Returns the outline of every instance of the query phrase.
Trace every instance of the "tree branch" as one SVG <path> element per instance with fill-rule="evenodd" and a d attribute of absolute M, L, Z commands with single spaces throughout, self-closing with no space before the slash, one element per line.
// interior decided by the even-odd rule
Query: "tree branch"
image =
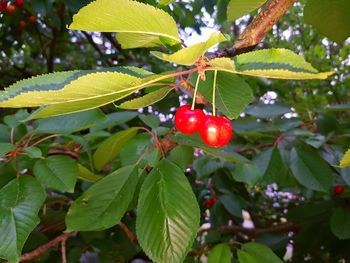
<path fill-rule="evenodd" d="M 138 241 L 135 233 L 134 233 L 130 230 L 129 229 L 124 223 L 120 222 L 119 225 L 120 227 L 126 235 L 131 242 L 135 244 L 138 244 Z"/>
<path fill-rule="evenodd" d="M 199 230 L 199 234 L 203 234 L 205 232 L 209 232 L 214 231 L 218 232 L 222 234 L 231 234 L 229 233 L 235 234 L 239 233 L 244 234 L 251 237 L 254 237 L 261 234 L 268 233 L 282 233 L 294 231 L 297 231 L 300 227 L 299 225 L 293 222 L 285 222 L 287 223 L 282 223 L 278 225 L 274 225 L 264 228 L 243 228 L 245 227 L 235 225 L 231 226 L 221 226 L 212 228 L 204 229 L 200 231 Z"/>
<path fill-rule="evenodd" d="M 20 262 L 29 261 L 40 256 L 46 252 L 46 251 L 60 243 L 65 246 L 65 241 L 66 243 L 67 239 L 77 234 L 75 233 L 77 232 L 72 232 L 70 233 L 66 233 L 59 236 L 45 244 L 39 247 L 33 251 L 22 255 L 20 258 Z M 64 251 L 65 253 L 65 249 L 64 247 Z"/>
<path fill-rule="evenodd" d="M 239 37 L 234 46 L 226 49 L 221 50 L 214 54 L 211 58 L 220 57 L 231 57 L 239 54 L 248 52 L 254 49 L 277 22 L 297 0 L 268 0 L 262 10 L 252 22 L 244 31 Z"/>

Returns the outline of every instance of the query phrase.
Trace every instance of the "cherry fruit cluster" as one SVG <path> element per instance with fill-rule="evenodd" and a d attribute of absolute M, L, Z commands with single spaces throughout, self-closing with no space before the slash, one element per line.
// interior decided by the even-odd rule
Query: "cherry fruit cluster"
<path fill-rule="evenodd" d="M 187 105 L 184 105 L 179 107 L 175 115 L 175 125 L 177 129 L 181 132 L 185 134 L 193 134 L 199 132 L 202 139 L 207 145 L 214 147 L 221 147 L 227 144 L 230 140 L 232 136 L 232 126 L 230 120 L 223 116 L 214 116 L 206 115 L 203 110 L 197 109 L 191 109 L 191 106 Z"/>
<path fill-rule="evenodd" d="M 0 0 L 0 12 L 4 11 L 5 12 L 10 15 L 12 15 L 16 13 L 17 11 L 17 9 L 23 8 L 25 4 L 25 0 L 16 0 L 12 1 L 4 0 Z M 28 21 L 31 25 L 32 24 L 36 23 L 37 18 L 33 15 L 31 15 L 28 17 Z M 26 21 L 22 20 L 21 19 L 18 23 L 18 25 L 20 29 L 24 29 L 27 25 Z"/>
<path fill-rule="evenodd" d="M 17 8 L 22 8 L 24 6 L 25 2 L 25 0 L 16 0 L 13 2 L 5 0 L 1 0 L 0 3 L 0 12 L 4 10 L 9 14 L 13 14 L 16 13 Z"/>

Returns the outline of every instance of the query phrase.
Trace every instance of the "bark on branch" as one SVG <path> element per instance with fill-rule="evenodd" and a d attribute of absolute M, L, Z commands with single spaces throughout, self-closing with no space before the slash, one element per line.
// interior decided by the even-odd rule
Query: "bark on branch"
<path fill-rule="evenodd" d="M 61 235 L 57 237 L 45 244 L 39 247 L 33 251 L 28 253 L 23 254 L 20 258 L 20 262 L 23 262 L 33 260 L 33 259 L 38 257 L 45 253 L 45 252 L 51 248 L 56 246 L 60 243 L 63 243 L 64 251 L 65 254 L 65 244 L 68 238 L 73 236 L 76 235 L 76 232 L 71 232 L 73 233 L 66 233 Z"/>
<path fill-rule="evenodd" d="M 243 53 L 245 53 L 254 49 L 277 22 L 297 0 L 268 0 L 262 10 L 252 22 L 244 31 L 239 37 L 233 47 L 219 51 L 213 57 L 231 57 Z"/>

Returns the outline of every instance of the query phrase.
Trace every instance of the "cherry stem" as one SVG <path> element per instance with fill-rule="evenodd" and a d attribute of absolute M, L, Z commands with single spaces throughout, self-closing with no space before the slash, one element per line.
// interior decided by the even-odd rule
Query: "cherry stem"
<path fill-rule="evenodd" d="M 196 81 L 194 93 L 193 98 L 191 110 L 194 110 L 195 106 L 195 102 L 196 100 L 198 87 L 200 78 L 200 74 L 199 73 Z"/>
<path fill-rule="evenodd" d="M 212 103 L 213 101 L 213 110 L 212 115 L 215 116 L 216 116 L 216 88 L 217 74 L 217 70 L 214 70 L 213 88 Z"/>

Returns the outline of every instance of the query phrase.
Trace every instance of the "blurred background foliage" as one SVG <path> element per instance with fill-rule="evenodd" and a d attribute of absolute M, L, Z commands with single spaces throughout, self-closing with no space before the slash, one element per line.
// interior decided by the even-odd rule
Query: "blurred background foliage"
<path fill-rule="evenodd" d="M 228 242 L 233 249 L 240 243 L 254 241 L 266 244 L 278 255 L 294 262 L 347 262 L 350 258 L 349 244 L 350 232 L 350 169 L 338 169 L 339 160 L 350 144 L 349 130 L 350 46 L 349 41 L 339 45 L 332 41 L 305 22 L 303 15 L 305 1 L 300 1 L 280 20 L 257 48 L 283 48 L 290 49 L 303 56 L 320 71 L 335 71 L 334 76 L 324 81 L 287 81 L 246 78 L 254 92 L 255 100 L 233 124 L 234 136 L 232 143 L 224 152 L 205 154 L 186 146 L 179 146 L 169 156 L 185 168 L 201 207 L 203 224 L 211 223 L 212 231 L 201 233 L 186 262 L 195 262 L 195 256 L 207 253 L 216 243 Z M 91 69 L 116 65 L 142 67 L 155 73 L 174 69 L 173 65 L 161 63 L 145 49 L 122 50 L 112 34 L 70 31 L 65 28 L 72 21 L 72 15 L 90 1 L 48 0 L 27 0 L 24 7 L 17 9 L 15 14 L 0 13 L 0 85 L 1 89 L 21 79 L 49 72 L 77 69 Z M 183 91 L 177 94 L 173 93 L 151 108 L 142 110 L 144 114 L 153 113 L 158 117 L 141 115 L 134 112 L 119 112 L 112 104 L 86 114 L 87 123 L 81 125 L 82 115 L 59 117 L 25 123 L 19 122 L 29 116 L 26 110 L 1 110 L 0 142 L 7 143 L 11 137 L 16 142 L 33 130 L 40 134 L 65 134 L 65 136 L 40 145 L 39 149 L 17 157 L 16 161 L 0 163 L 0 185 L 2 186 L 15 177 L 17 172 L 31 170 L 38 156 L 46 156 L 53 150 L 79 153 L 78 162 L 88 168 L 92 152 L 105 139 L 116 132 L 137 125 L 152 128 L 160 136 L 173 126 L 171 117 L 181 101 L 190 100 L 188 94 Z M 207 37 L 211 29 L 219 29 L 229 37 L 232 43 L 252 20 L 255 12 L 231 23 L 226 22 L 226 8 L 229 0 L 194 0 L 190 1 L 177 1 L 163 8 L 173 15 L 178 24 L 182 38 L 188 43 Z M 147 259 L 138 245 L 131 242 L 117 225 L 109 230 L 97 232 L 83 232 L 69 241 L 68 256 L 70 262 L 127 262 L 133 259 Z M 82 181 L 74 194 L 54 194 L 47 200 L 41 223 L 26 243 L 25 251 L 33 250 L 65 229 L 63 220 L 70 202 L 81 194 L 90 184 Z M 151 136 L 140 134 L 121 150 L 120 156 L 110 165 L 105 167 L 101 174 L 106 174 L 122 165 L 134 162 L 130 156 L 139 156 L 151 141 Z M 59 262 L 58 250 L 52 248 L 37 262 Z M 233 153 L 238 153 L 253 161 L 250 165 L 229 162 Z M 122 220 L 130 229 L 134 229 L 135 214 L 129 212 Z M 335 186 L 345 186 L 340 194 L 334 192 Z M 142 1 L 155 6 L 160 4 L 155 1 Z M 29 21 L 30 16 L 37 17 L 34 23 Z M 239 226 L 226 230 L 221 226 Z M 220 48 L 229 47 L 230 43 L 225 42 Z M 92 122 L 94 127 L 86 130 Z M 80 176 L 86 176 L 80 169 Z M 237 262 L 235 255 L 231 262 Z M 282 224 L 282 228 L 275 227 Z"/>

